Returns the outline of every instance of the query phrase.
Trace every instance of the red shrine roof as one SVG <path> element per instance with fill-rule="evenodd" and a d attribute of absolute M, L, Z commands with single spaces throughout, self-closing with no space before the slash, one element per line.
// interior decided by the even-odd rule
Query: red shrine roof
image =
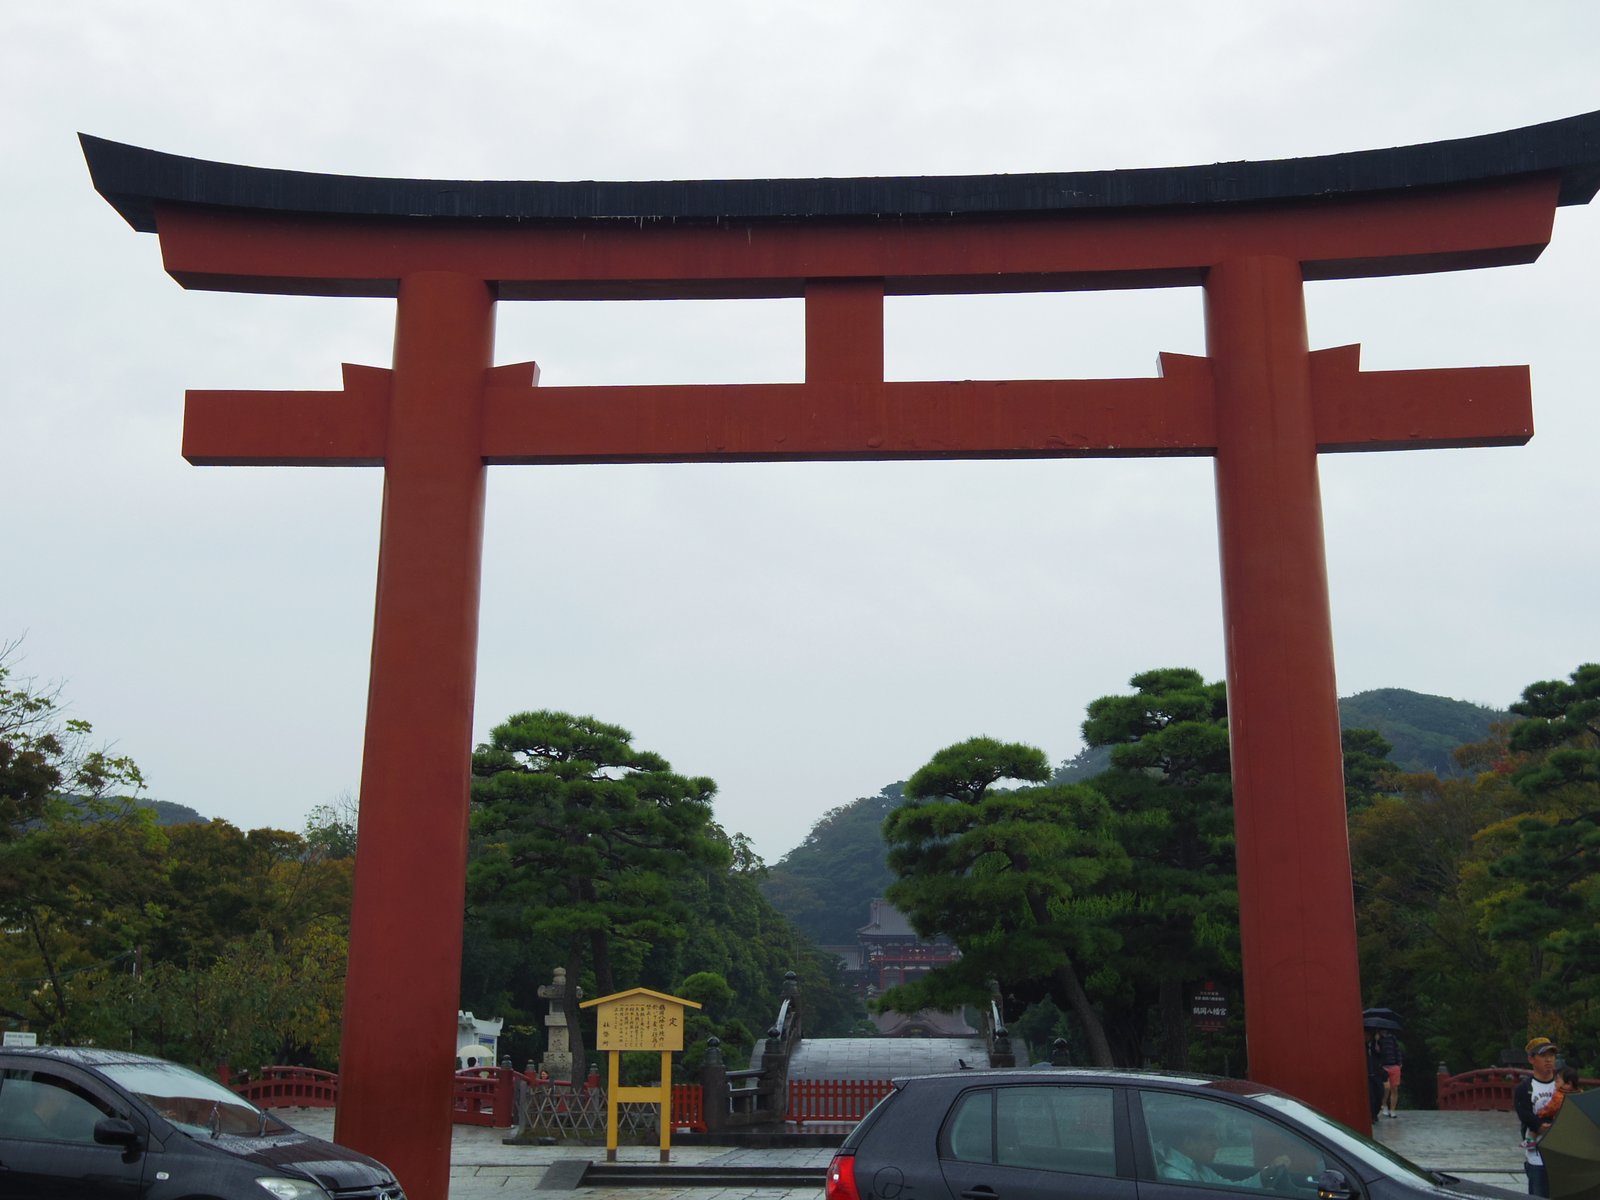
<path fill-rule="evenodd" d="M 467 181 L 359 177 L 252 167 L 183 157 L 79 134 L 95 187 L 137 231 L 155 232 L 157 204 L 190 205 L 268 213 L 469 222 L 675 221 L 694 222 L 1026 215 L 1071 211 L 1216 206 L 1378 194 L 1557 174 L 1561 205 L 1585 204 L 1600 190 L 1600 111 L 1507 131 L 1416 145 L 1301 158 L 1161 168 L 993 175 L 740 180 L 600 181 Z"/>

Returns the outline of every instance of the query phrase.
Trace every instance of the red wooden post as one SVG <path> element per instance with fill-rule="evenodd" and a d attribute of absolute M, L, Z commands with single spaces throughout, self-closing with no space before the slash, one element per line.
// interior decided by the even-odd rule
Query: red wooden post
<path fill-rule="evenodd" d="M 1227 260 L 1211 269 L 1205 286 L 1207 342 L 1216 390 L 1216 486 L 1222 575 L 1245 999 L 1250 1076 L 1294 1093 L 1356 1129 L 1370 1128 L 1362 1073 L 1359 981 L 1338 717 L 1317 466 L 1317 442 L 1300 265 L 1289 258 Z"/>
<path fill-rule="evenodd" d="M 485 480 L 480 444 L 485 372 L 492 362 L 493 302 L 483 281 L 464 275 L 424 271 L 400 281 L 388 425 L 375 626 L 363 766 L 336 1138 L 384 1159 L 414 1198 L 444 1200 L 448 1187 L 467 836 L 467 762 L 471 749 Z"/>
<path fill-rule="evenodd" d="M 812 280 L 805 283 L 805 377 L 807 383 L 882 383 L 884 376 L 884 285 L 882 279 Z"/>

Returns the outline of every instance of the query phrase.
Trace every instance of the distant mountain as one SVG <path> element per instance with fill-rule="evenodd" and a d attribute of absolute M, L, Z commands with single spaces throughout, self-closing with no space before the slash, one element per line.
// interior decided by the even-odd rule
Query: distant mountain
<path fill-rule="evenodd" d="M 1518 720 L 1512 713 L 1462 701 L 1395 688 L 1365 691 L 1339 701 L 1342 729 L 1376 729 L 1394 748 L 1388 758 L 1406 772 L 1431 772 L 1444 777 L 1458 773 L 1452 754 L 1457 747 L 1487 739 L 1493 725 Z"/>
<path fill-rule="evenodd" d="M 864 797 L 830 810 L 813 827 L 803 843 L 770 867 L 762 889 L 772 904 L 820 945 L 854 945 L 855 931 L 868 922 L 871 899 L 881 896 L 892 879 L 881 834 L 882 819 L 901 801 L 903 784 L 892 784 L 873 797 Z M 1342 728 L 1376 729 L 1394 748 L 1389 757 L 1402 771 L 1450 775 L 1457 770 L 1451 754 L 1458 746 L 1484 740 L 1493 725 L 1515 719 L 1510 713 L 1467 702 L 1390 687 L 1359 693 L 1339 701 Z M 1103 747 L 1083 750 L 1056 768 L 1052 783 L 1082 783 L 1108 768 L 1110 749 Z"/>
<path fill-rule="evenodd" d="M 155 812 L 157 826 L 171 826 L 195 823 L 205 823 L 211 820 L 190 807 L 176 803 L 157 800 L 145 800 L 139 802 L 141 806 L 151 809 Z"/>
<path fill-rule="evenodd" d="M 881 895 L 893 878 L 886 864 L 886 848 L 881 835 L 882 820 L 902 801 L 903 783 L 886 785 L 876 796 L 864 797 L 830 810 L 813 827 L 803 843 L 770 867 L 761 889 L 772 905 L 821 946 L 856 944 L 856 931 L 869 922 L 871 901 Z"/>

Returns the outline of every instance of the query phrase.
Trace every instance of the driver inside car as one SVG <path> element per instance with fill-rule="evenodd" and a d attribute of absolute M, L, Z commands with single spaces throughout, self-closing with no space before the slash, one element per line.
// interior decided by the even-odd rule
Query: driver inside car
<path fill-rule="evenodd" d="M 1213 1164 L 1220 1141 L 1217 1122 L 1210 1114 L 1191 1111 L 1170 1114 L 1164 1124 L 1164 1136 L 1155 1147 L 1157 1174 L 1164 1180 L 1200 1182 L 1228 1187 L 1282 1190 L 1288 1185 L 1290 1159 L 1287 1154 L 1278 1154 L 1262 1168 L 1241 1178 L 1231 1177 L 1216 1170 Z"/>

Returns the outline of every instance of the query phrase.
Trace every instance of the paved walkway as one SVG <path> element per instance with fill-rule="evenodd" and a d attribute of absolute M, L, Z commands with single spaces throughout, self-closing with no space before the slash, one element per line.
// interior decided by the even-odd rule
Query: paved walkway
<path fill-rule="evenodd" d="M 1375 1132 L 1379 1141 L 1422 1166 L 1526 1194 L 1515 1119 L 1511 1113 L 1406 1111 L 1394 1120 L 1381 1119 Z M 502 1200 L 533 1195 L 548 1168 L 559 1160 L 585 1159 L 603 1163 L 604 1148 L 565 1146 L 507 1146 L 503 1141 L 509 1131 L 456 1125 L 453 1137 L 450 1200 Z M 585 1188 L 574 1193 L 546 1192 L 545 1200 L 648 1200 L 821 1200 L 819 1187 L 758 1189 L 643 1187 Z M 703 1146 L 675 1146 L 670 1153 L 673 1164 L 825 1168 L 832 1156 L 832 1148 L 753 1150 Z M 318 1109 L 277 1110 L 292 1125 L 316 1136 L 332 1137 L 333 1111 Z M 654 1146 L 619 1148 L 619 1163 L 656 1165 L 660 1154 Z"/>

